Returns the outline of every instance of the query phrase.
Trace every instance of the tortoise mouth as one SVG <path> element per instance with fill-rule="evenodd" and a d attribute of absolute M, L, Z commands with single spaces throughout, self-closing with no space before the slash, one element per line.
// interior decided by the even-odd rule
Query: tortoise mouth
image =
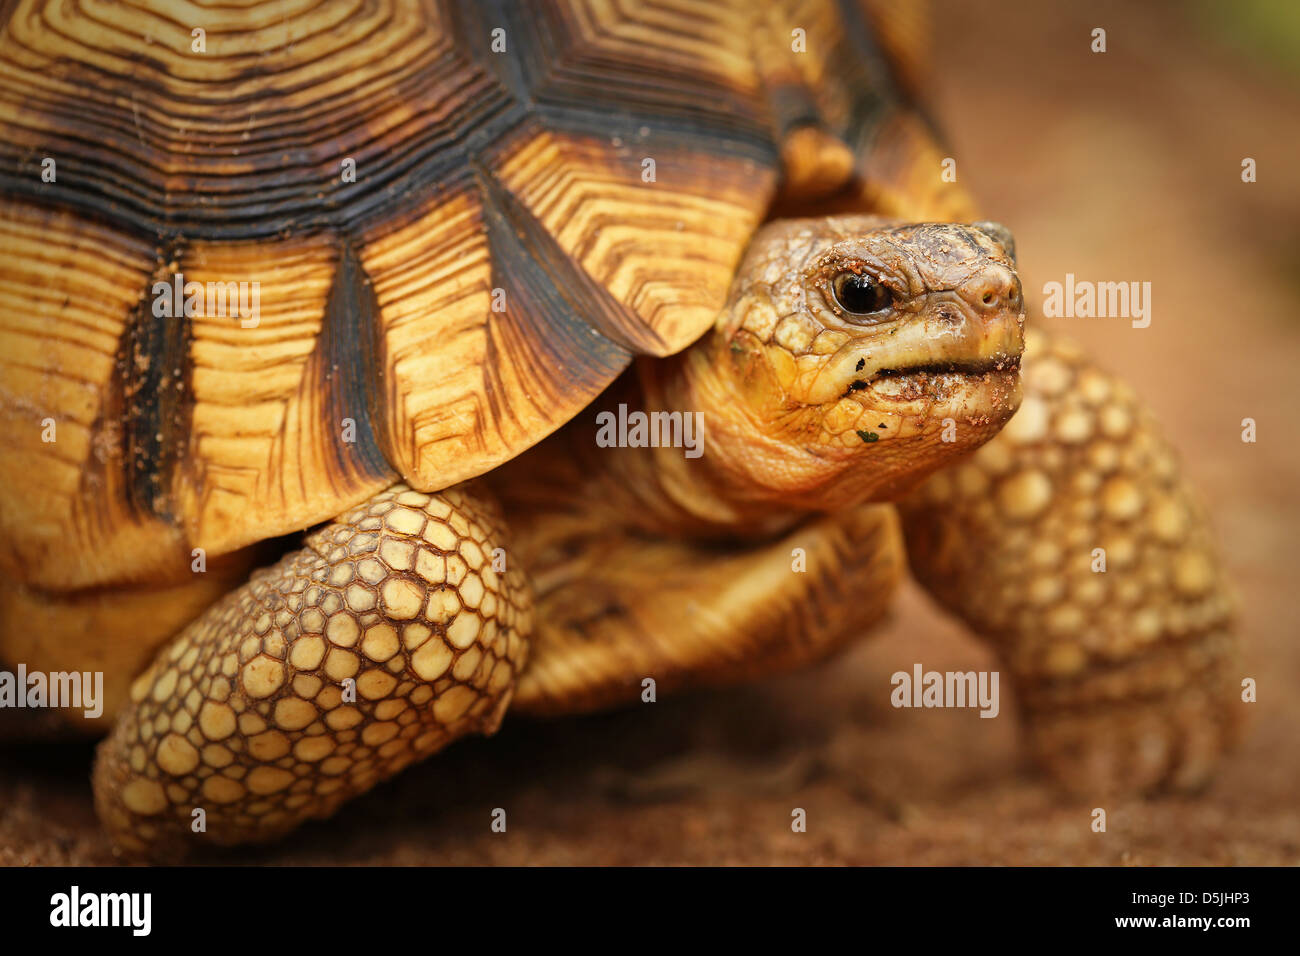
<path fill-rule="evenodd" d="M 1012 356 L 1001 354 L 981 359 L 973 360 L 957 360 L 945 362 L 927 362 L 909 366 L 880 368 L 871 378 L 883 378 L 931 374 L 935 375 L 950 374 L 973 376 L 983 375 L 992 372 L 1018 371 L 1020 364 L 1020 355 Z"/>
<path fill-rule="evenodd" d="M 853 380 L 847 390 L 847 394 L 863 390 L 882 380 L 895 379 L 957 376 L 962 377 L 980 377 L 995 373 L 1015 374 L 1019 371 L 1021 359 L 1019 355 L 1000 354 L 978 359 L 924 362 L 913 365 L 879 368 L 869 378 Z"/>
<path fill-rule="evenodd" d="M 904 418 L 913 417 L 931 418 L 937 415 L 962 420 L 989 420 L 1009 417 L 1020 402 L 1020 356 L 1000 353 L 985 358 L 943 361 L 924 361 L 914 365 L 888 366 L 880 369 L 868 379 L 853 382 L 846 395 L 871 415 L 890 414 Z M 900 418 L 900 430 L 892 433 L 896 438 L 903 429 Z"/>

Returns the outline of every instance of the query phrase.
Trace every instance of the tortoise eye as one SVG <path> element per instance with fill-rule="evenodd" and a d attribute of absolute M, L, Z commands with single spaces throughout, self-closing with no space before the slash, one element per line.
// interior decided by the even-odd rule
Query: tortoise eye
<path fill-rule="evenodd" d="M 850 314 L 865 315 L 877 313 L 885 310 L 893 304 L 893 296 L 890 290 L 872 276 L 845 272 L 835 276 L 832 286 L 836 301 L 840 307 Z"/>

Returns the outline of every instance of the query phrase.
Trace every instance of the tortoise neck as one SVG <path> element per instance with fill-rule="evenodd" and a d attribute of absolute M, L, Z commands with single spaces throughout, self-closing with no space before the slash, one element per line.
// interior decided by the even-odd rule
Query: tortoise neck
<path fill-rule="evenodd" d="M 592 493 L 612 506 L 611 517 L 647 531 L 694 536 L 767 536 L 782 530 L 817 508 L 806 506 L 798 488 L 811 480 L 801 469 L 809 455 L 788 445 L 767 423 L 769 410 L 756 405 L 724 334 L 715 330 L 684 352 L 666 359 L 642 358 L 594 405 L 585 425 L 572 430 L 570 438 L 581 445 L 573 451 L 589 463 L 586 473 L 601 486 Z"/>

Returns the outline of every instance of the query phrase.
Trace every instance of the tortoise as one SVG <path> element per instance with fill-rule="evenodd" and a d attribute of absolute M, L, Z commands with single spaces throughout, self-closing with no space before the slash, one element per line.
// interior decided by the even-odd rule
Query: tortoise
<path fill-rule="evenodd" d="M 31 672 L 102 674 L 102 713 L 57 712 L 101 735 L 92 781 L 99 817 L 122 852 L 159 857 L 194 846 L 271 840 L 469 733 L 493 733 L 506 713 L 555 714 L 601 709 L 662 692 L 744 680 L 821 660 L 869 631 L 906 570 L 995 649 L 1014 682 L 1029 749 L 1061 783 L 1087 792 L 1201 785 L 1236 732 L 1231 601 L 1203 510 L 1136 394 L 1066 342 L 1029 330 L 1010 231 L 983 219 L 953 177 L 918 94 L 925 56 L 922 13 L 892 4 L 570 0 L 532 7 L 452 0 L 234 12 L 145 3 L 111 21 L 37 1 L 12 5 L 1 41 L 0 404 L 10 445 L 0 464 L 0 659 Z"/>

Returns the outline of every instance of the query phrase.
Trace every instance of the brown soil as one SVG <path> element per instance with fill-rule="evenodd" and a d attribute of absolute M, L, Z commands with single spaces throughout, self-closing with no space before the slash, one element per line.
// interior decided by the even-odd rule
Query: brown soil
<path fill-rule="evenodd" d="M 936 113 L 949 133 L 960 176 L 1016 234 L 1031 307 L 1043 282 L 1065 276 L 1153 282 L 1152 327 L 1134 331 L 1125 320 L 1058 320 L 1111 368 L 1130 379 L 1163 419 L 1196 483 L 1205 491 L 1239 592 L 1247 674 L 1259 678 L 1259 701 L 1248 737 L 1200 796 L 1112 801 L 1105 835 L 1090 831 L 1090 804 L 1065 798 L 1021 765 L 1013 719 L 979 720 L 972 711 L 894 711 L 887 704 L 888 675 L 917 661 L 940 671 L 991 666 L 987 652 L 913 588 L 903 594 L 893 623 L 845 657 L 818 669 L 743 689 L 671 699 L 614 715 L 540 723 L 510 720 L 495 739 L 466 742 L 276 847 L 216 859 L 272 863 L 506 863 L 1227 864 L 1300 862 L 1300 652 L 1291 600 L 1300 554 L 1295 490 L 1300 480 L 1300 443 L 1292 394 L 1300 344 L 1300 237 L 1299 92 L 1290 78 L 1217 42 L 1218 30 L 1171 6 L 1026 4 L 1014 10 L 956 1 L 941 4 L 933 62 L 943 66 Z M 0 864 L 113 862 L 90 807 L 90 746 L 42 744 L 0 750 Z M 1087 41 L 1094 26 L 1108 29 L 1109 53 L 1090 54 Z M 492 834 L 488 824 L 496 806 L 508 810 L 508 833 Z M 1239 182 L 1243 156 L 1258 160 L 1259 183 Z M 1259 443 L 1239 441 L 1240 420 L 1257 419 Z M 790 832 L 794 807 L 807 810 L 808 833 Z"/>

